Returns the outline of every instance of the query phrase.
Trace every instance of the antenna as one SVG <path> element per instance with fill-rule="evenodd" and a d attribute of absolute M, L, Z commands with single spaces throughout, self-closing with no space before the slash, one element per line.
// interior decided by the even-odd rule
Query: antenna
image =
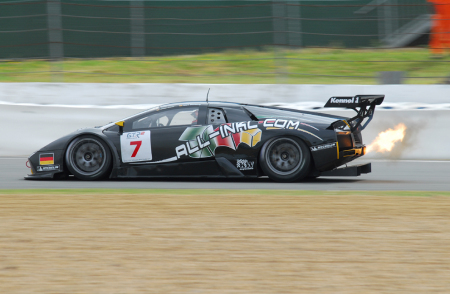
<path fill-rule="evenodd" d="M 208 104 L 208 97 L 210 89 L 209 87 L 207 94 L 206 101 Z"/>

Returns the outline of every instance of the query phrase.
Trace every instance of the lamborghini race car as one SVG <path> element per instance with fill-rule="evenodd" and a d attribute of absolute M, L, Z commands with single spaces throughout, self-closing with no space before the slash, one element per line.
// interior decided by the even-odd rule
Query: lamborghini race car
<path fill-rule="evenodd" d="M 352 97 L 331 97 L 324 107 L 341 107 L 353 109 L 357 112 L 356 116 L 349 118 L 320 113 L 275 107 L 223 102 L 187 102 L 162 105 L 101 127 L 80 129 L 53 142 L 34 153 L 28 159 L 31 172 L 25 179 L 59 179 L 72 175 L 81 180 L 96 180 L 104 178 L 153 178 L 184 177 L 239 178 L 267 176 L 274 181 L 289 182 L 321 176 L 354 176 L 371 172 L 370 164 L 337 168 L 365 154 L 361 133 L 373 117 L 375 107 L 383 102 L 385 95 L 359 95 Z"/>

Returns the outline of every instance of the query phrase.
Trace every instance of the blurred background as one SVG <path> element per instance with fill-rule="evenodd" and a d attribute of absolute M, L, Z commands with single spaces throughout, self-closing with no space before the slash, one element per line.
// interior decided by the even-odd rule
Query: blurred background
<path fill-rule="evenodd" d="M 27 134 L 20 145 L 0 141 L 0 156 L 20 156 L 28 154 L 72 130 L 105 124 L 159 104 L 183 101 L 204 100 L 210 87 L 210 101 L 214 100 L 274 105 L 313 111 L 325 111 L 322 106 L 330 96 L 353 96 L 359 94 L 385 94 L 386 98 L 365 134 L 367 144 L 375 139 L 379 133 L 402 123 L 407 126 L 406 137 L 395 157 L 405 159 L 449 159 L 450 153 L 439 145 L 429 146 L 429 142 L 442 133 L 450 122 L 448 96 L 450 92 L 450 0 L 252 1 L 99 1 L 49 0 L 20 1 L 0 0 L 0 123 L 16 125 L 5 137 L 15 138 L 15 132 Z M 353 116 L 352 110 L 337 110 L 335 114 Z"/>
<path fill-rule="evenodd" d="M 13 1 L 1 0 L 0 8 L 0 82 L 75 82 L 176 83 L 343 84 L 450 84 L 450 61 L 438 47 L 437 55 L 430 51 L 428 45 L 433 34 L 445 36 L 445 32 L 438 34 L 433 31 L 433 19 L 438 7 L 450 6 L 447 0 L 432 0 L 438 4 L 424 0 L 292 1 L 92 1 L 49 0 L 45 1 Z"/>

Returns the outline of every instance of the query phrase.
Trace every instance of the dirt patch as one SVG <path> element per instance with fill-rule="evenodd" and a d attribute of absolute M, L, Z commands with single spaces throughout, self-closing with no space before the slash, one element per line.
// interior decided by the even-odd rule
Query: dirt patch
<path fill-rule="evenodd" d="M 162 195 L 156 194 L 104 195 L 0 195 L 0 293 L 450 293 L 450 197 L 407 197 L 355 195 Z"/>

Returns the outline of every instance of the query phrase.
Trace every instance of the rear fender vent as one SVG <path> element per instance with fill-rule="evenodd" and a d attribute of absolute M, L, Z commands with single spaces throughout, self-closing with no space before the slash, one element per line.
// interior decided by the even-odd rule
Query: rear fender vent
<path fill-rule="evenodd" d="M 361 132 L 356 132 L 352 133 L 352 136 L 354 140 L 355 146 L 361 146 L 363 144 Z"/>
<path fill-rule="evenodd" d="M 349 149 L 353 148 L 353 144 L 351 135 L 349 134 L 340 134 L 338 133 L 337 137 L 340 151 L 341 150 Z"/>

